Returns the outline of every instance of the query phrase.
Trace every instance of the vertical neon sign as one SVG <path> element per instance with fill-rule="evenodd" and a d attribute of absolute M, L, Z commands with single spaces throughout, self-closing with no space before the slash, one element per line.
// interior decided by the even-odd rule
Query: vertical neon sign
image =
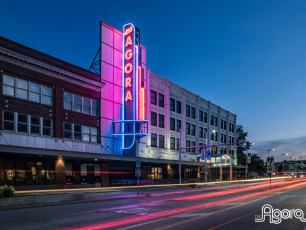
<path fill-rule="evenodd" d="M 123 83 L 123 94 L 122 98 L 124 106 L 123 107 L 123 121 L 131 121 L 132 126 L 137 120 L 145 120 L 145 99 L 144 82 L 142 70 L 139 60 L 141 60 L 140 53 L 141 53 L 140 46 L 139 30 L 132 24 L 126 24 L 123 28 Z M 129 135 L 124 137 L 123 149 L 129 149 L 134 145 L 136 136 L 134 135 Z M 136 133 L 136 129 L 127 125 L 123 125 L 123 132 L 133 134 L 131 133 Z"/>

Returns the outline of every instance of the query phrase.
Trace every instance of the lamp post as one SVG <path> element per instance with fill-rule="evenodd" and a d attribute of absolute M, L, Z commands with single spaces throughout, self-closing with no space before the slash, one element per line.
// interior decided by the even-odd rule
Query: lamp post
<path fill-rule="evenodd" d="M 269 156 L 269 152 L 271 151 L 275 151 L 274 147 L 273 149 L 269 149 L 267 150 L 268 152 L 268 158 Z"/>
<path fill-rule="evenodd" d="M 290 154 L 288 153 L 284 153 L 286 154 L 282 154 L 282 158 L 283 164 L 282 171 L 284 174 L 284 164 L 285 156 L 288 156 Z"/>
<path fill-rule="evenodd" d="M 205 159 L 205 186 L 207 182 L 207 152 L 206 150 Z M 208 135 L 207 134 L 210 133 L 215 133 L 216 131 L 215 130 L 211 130 L 211 131 L 204 132 L 204 136 L 206 134 L 206 144 L 205 145 L 209 144 L 208 143 Z"/>

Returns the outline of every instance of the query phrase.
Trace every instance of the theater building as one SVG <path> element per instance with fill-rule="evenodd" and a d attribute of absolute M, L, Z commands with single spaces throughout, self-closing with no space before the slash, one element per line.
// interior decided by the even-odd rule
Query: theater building
<path fill-rule="evenodd" d="M 21 189 L 40 188 L 58 188 L 95 187 L 128 184 L 133 184 L 135 180 L 135 166 L 141 166 L 141 183 L 163 183 L 178 182 L 178 172 L 179 146 L 188 147 L 203 145 L 215 145 L 211 158 L 208 162 L 210 180 L 218 179 L 220 166 L 227 170 L 231 164 L 236 168 L 236 150 L 234 144 L 229 147 L 225 143 L 235 143 L 236 115 L 154 73 L 147 68 L 146 55 L 146 47 L 141 44 L 139 30 L 132 24 L 125 25 L 121 31 L 101 21 L 101 40 L 98 72 L 89 71 L 4 38 L 0 36 L 0 81 L 1 85 L 0 162 L 0 184 L 12 184 Z M 199 147 L 181 151 L 183 182 L 196 181 L 204 181 L 204 162 L 199 159 Z M 223 174 L 225 180 L 229 175 Z"/>

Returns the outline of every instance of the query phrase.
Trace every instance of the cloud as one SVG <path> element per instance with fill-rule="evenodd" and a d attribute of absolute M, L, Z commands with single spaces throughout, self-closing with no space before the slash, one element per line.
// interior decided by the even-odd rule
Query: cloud
<path fill-rule="evenodd" d="M 296 160 L 302 160 L 300 159 L 306 160 L 306 135 L 301 137 L 292 138 L 288 139 L 284 139 L 269 141 L 264 141 L 255 143 L 255 145 L 250 148 L 249 152 L 258 154 L 265 162 L 268 153 L 267 149 L 273 149 L 274 147 L 275 151 L 274 152 L 270 151 L 270 156 L 274 156 L 275 158 L 275 162 L 283 161 L 282 160 L 282 154 L 286 153 L 290 153 L 289 154 L 285 159 L 290 161 L 290 157 L 296 157 Z"/>

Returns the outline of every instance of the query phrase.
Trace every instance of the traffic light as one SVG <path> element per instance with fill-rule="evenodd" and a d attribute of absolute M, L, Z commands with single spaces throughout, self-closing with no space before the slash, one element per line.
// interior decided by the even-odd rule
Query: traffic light
<path fill-rule="evenodd" d="M 216 153 L 216 146 L 213 146 L 213 152 Z"/>
<path fill-rule="evenodd" d="M 246 143 L 246 148 L 247 150 L 250 149 L 250 142 L 248 140 Z"/>

